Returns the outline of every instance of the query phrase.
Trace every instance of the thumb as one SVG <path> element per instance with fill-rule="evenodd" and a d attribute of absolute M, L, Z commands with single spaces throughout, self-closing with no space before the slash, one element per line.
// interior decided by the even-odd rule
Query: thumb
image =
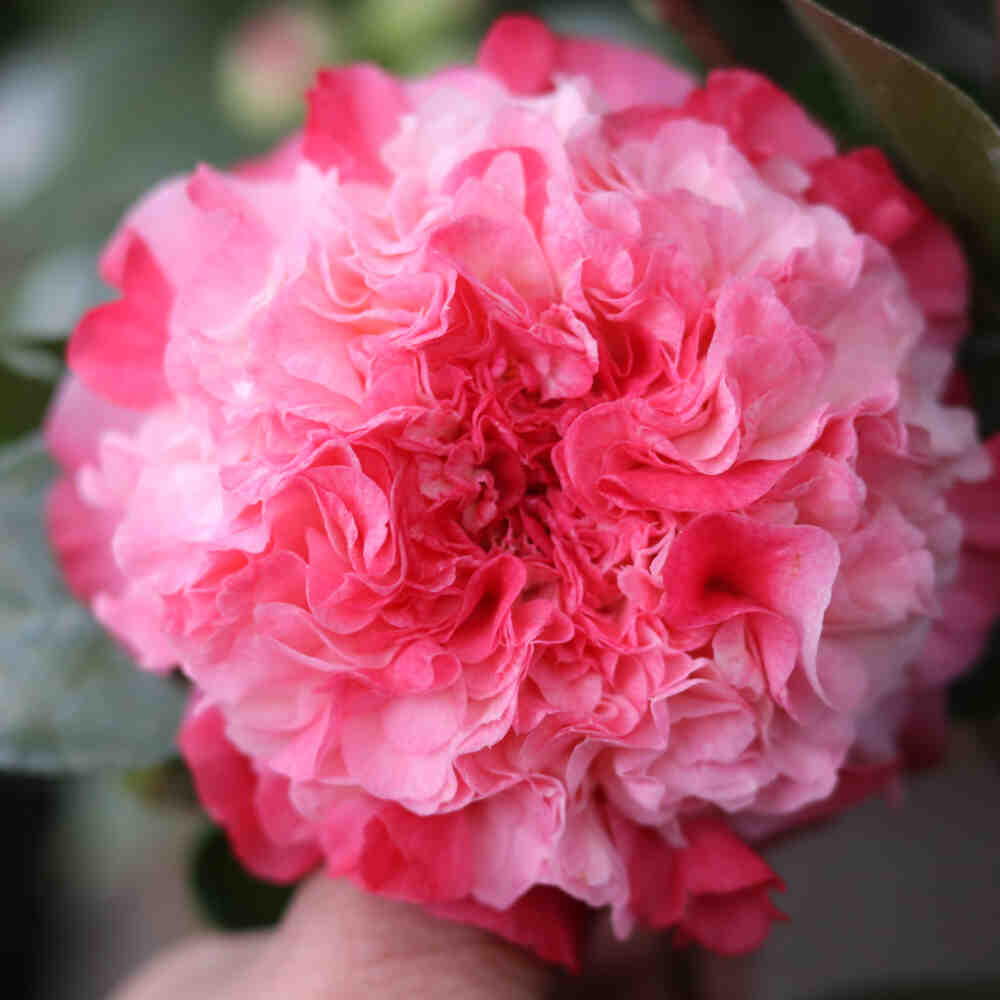
<path fill-rule="evenodd" d="M 452 1000 L 542 1000 L 550 983 L 550 972 L 529 955 L 478 929 L 434 918 L 418 906 L 368 894 L 346 881 L 317 875 L 302 887 L 278 928 L 268 934 L 217 936 L 189 944 L 152 964 L 113 1000 L 171 1000 L 179 996 L 209 1000 L 275 1000 Z"/>
<path fill-rule="evenodd" d="M 262 991 L 261 998 L 288 995 L 277 988 L 290 982 L 297 983 L 295 997 L 310 1000 L 335 997 L 350 1000 L 408 1000 L 459 998 L 463 1000 L 534 1000 L 544 996 L 548 975 L 545 967 L 521 951 L 480 930 L 432 917 L 420 907 L 366 893 L 347 881 L 318 875 L 303 887 L 278 931 L 269 940 L 259 962 L 261 976 L 274 975 L 272 992 Z"/>

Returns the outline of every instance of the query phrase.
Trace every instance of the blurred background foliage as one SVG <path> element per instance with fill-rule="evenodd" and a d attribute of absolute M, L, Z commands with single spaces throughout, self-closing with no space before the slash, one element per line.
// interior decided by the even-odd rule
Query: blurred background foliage
<path fill-rule="evenodd" d="M 130 203 L 160 180 L 204 161 L 223 166 L 260 153 L 301 120 L 302 95 L 317 65 L 370 59 L 400 73 L 418 73 L 471 56 L 487 25 L 500 13 L 521 10 L 541 14 L 560 30 L 609 36 L 656 50 L 696 70 L 718 61 L 743 63 L 762 70 L 796 95 L 850 145 L 872 138 L 871 125 L 844 97 L 826 63 L 790 17 L 782 0 L 578 0 L 507 4 L 488 0 L 333 0 L 279 4 L 228 0 L 8 0 L 0 5 L 0 441 L 12 441 L 38 425 L 62 367 L 63 343 L 81 313 L 110 295 L 95 274 L 100 248 Z M 13 820 L 2 826 L 8 904 L 20 929 L 2 943 L 8 996 L 97 996 L 83 983 L 66 990 L 39 986 L 57 928 L 45 873 L 52 871 L 46 835 L 57 815 L 80 808 L 79 785 L 11 776 L 0 778 L 4 809 Z M 827 6 L 934 67 L 996 116 L 1000 108 L 1000 62 L 993 0 L 836 0 Z M 228 924 L 267 922 L 285 899 L 244 881 L 217 834 L 207 833 L 195 855 L 193 877 L 211 914 Z M 1000 424 L 1000 327 L 987 315 L 964 354 L 985 428 Z M 954 689 L 953 710 L 976 723 L 995 753 L 1000 709 L 1000 679 L 992 655 Z M 130 787 L 149 800 L 176 800 L 176 769 L 132 776 Z M 119 798 L 103 792 L 83 808 L 128 811 Z M 993 288 L 995 271 L 986 267 L 979 284 Z M 953 986 L 935 996 L 966 996 Z M 675 31 L 664 25 L 663 13 L 673 13 Z M 243 911 L 229 905 L 247 892 Z M 178 830 L 203 823 L 183 819 Z"/>

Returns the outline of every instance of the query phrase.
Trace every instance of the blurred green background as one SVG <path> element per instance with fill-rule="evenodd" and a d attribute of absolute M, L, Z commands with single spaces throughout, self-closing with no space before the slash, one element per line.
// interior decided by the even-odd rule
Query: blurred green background
<path fill-rule="evenodd" d="M 12 440 L 37 425 L 62 366 L 63 343 L 80 313 L 109 295 L 95 275 L 98 251 L 129 204 L 158 181 L 203 161 L 223 166 L 263 151 L 300 121 L 303 94 L 316 65 L 373 59 L 399 73 L 418 73 L 471 56 L 486 26 L 504 10 L 529 10 L 544 15 L 560 30 L 618 37 L 697 67 L 702 48 L 662 27 L 657 0 L 505 4 L 482 0 L 363 0 L 273 4 L 226 0 L 8 0 L 0 6 L 0 440 Z M 792 933 L 779 929 L 757 962 L 755 996 L 760 999 L 892 995 L 885 983 L 903 983 L 902 996 L 999 996 L 1000 988 L 955 985 L 960 980 L 981 984 L 1000 971 L 1000 865 L 994 845 L 1000 832 L 994 761 L 1000 693 L 989 659 L 954 691 L 954 712 L 963 719 L 951 769 L 916 781 L 903 811 L 872 802 L 833 831 L 786 847 L 775 862 L 792 887 L 784 908 L 801 915 Z M 205 825 L 196 812 L 155 802 L 158 790 L 147 782 L 139 799 L 115 777 L 62 781 L 0 776 L 5 899 L 15 931 L 2 939 L 6 996 L 59 999 L 100 997 L 132 964 L 202 922 L 186 895 L 189 856 Z M 829 5 L 934 66 L 995 113 L 999 105 L 995 5 L 989 0 L 844 0 Z M 857 126 L 815 50 L 805 43 L 778 0 L 705 0 L 696 6 L 718 30 L 731 56 L 770 73 L 849 138 Z M 979 339 L 966 352 L 970 366 L 997 369 L 999 339 Z M 1000 427 L 1000 396 L 987 379 L 978 399 L 985 426 Z M 947 984 L 926 995 L 906 985 L 919 980 Z M 199 863 L 220 844 L 203 840 Z"/>

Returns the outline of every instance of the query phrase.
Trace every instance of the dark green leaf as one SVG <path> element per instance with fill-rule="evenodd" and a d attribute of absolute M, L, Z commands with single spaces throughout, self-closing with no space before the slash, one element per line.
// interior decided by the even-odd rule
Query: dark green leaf
<path fill-rule="evenodd" d="M 6 443 L 20 437 L 39 425 L 53 389 L 51 382 L 33 378 L 27 378 L 15 372 L 0 357 L 0 424 L 0 443 Z M 0 349 L 5 346 L 0 339 Z"/>
<path fill-rule="evenodd" d="M 53 469 L 38 435 L 0 450 L 0 589 L 0 767 L 52 772 L 77 772 L 101 768 L 145 766 L 174 754 L 174 737 L 180 718 L 185 693 L 179 684 L 141 672 L 95 622 L 89 612 L 68 596 L 50 555 L 41 522 L 45 496 Z"/>
<path fill-rule="evenodd" d="M 61 360 L 57 355 L 41 346 L 24 340 L 17 342 L 4 343 L 0 340 L 0 362 L 13 372 L 34 380 L 53 383 L 57 382 L 64 370 Z"/>
<path fill-rule="evenodd" d="M 223 831 L 212 828 L 198 844 L 192 863 L 192 882 L 198 900 L 206 916 L 214 923 L 227 930 L 243 930 L 270 926 L 278 922 L 293 892 L 293 887 L 277 885 L 260 880 L 247 872 L 233 855 Z"/>
<path fill-rule="evenodd" d="M 846 145 L 857 145 L 871 139 L 852 104 L 838 88 L 834 74 L 796 21 L 789 16 L 783 0 L 756 0 L 752 3 L 734 3 L 730 0 L 699 0 L 698 7 L 720 36 L 731 56 L 730 62 L 752 67 L 766 75 L 798 100 Z"/>
<path fill-rule="evenodd" d="M 812 0 L 784 0 L 788 7 L 830 60 L 838 76 L 873 121 L 921 193 L 936 209 L 956 224 L 968 242 L 994 259 L 1000 258 L 1000 130 L 975 102 L 943 77 L 897 49 L 877 39 Z"/>

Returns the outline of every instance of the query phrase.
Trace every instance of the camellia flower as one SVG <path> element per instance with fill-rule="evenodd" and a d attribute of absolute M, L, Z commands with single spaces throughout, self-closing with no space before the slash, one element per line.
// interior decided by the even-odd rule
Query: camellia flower
<path fill-rule="evenodd" d="M 608 908 L 619 935 L 639 921 L 728 953 L 757 946 L 777 912 L 767 895 L 780 881 L 750 845 L 843 805 L 890 779 L 904 759 L 934 751 L 942 686 L 976 654 L 998 602 L 991 563 L 1000 540 L 990 453 L 979 444 L 951 364 L 966 312 L 966 264 L 954 239 L 873 150 L 838 156 L 831 139 L 770 82 L 748 71 L 713 72 L 704 86 L 650 55 L 611 44 L 555 36 L 533 18 L 502 19 L 484 41 L 477 63 L 403 83 L 366 64 L 319 74 L 304 130 L 269 158 L 224 174 L 206 167 L 154 190 L 129 215 L 102 258 L 103 274 L 123 295 L 83 317 L 69 346 L 71 370 L 48 421 L 48 442 L 66 471 L 50 503 L 51 534 L 71 586 L 150 671 L 181 667 L 194 688 L 180 743 L 204 801 L 250 869 L 273 880 L 294 880 L 321 865 L 368 888 L 491 928 L 551 958 L 574 963 L 577 926 L 591 908 Z"/>

